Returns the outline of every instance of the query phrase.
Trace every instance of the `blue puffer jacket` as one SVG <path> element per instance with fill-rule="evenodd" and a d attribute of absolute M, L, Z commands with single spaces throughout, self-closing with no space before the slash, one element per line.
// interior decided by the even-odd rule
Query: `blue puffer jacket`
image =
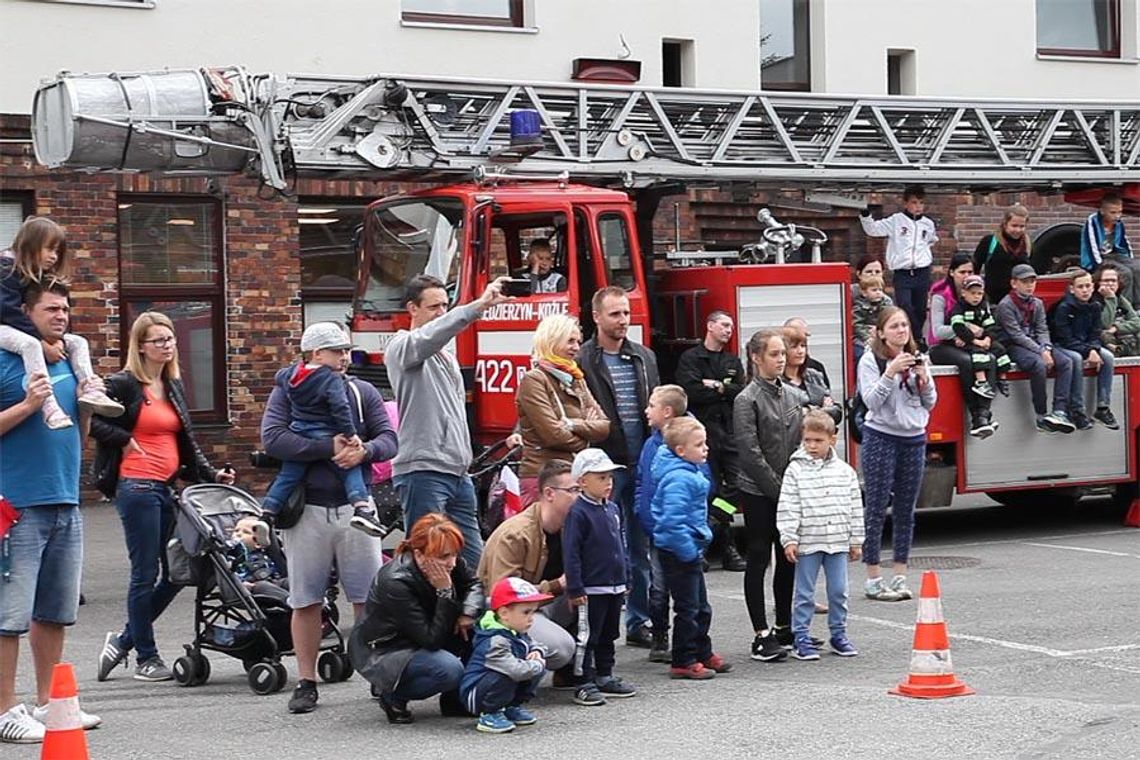
<path fill-rule="evenodd" d="M 636 517 L 646 536 L 652 537 L 654 533 L 654 520 L 652 512 L 652 502 L 657 486 L 653 471 L 653 463 L 658 451 L 664 444 L 662 431 L 654 429 L 650 438 L 645 441 L 639 458 L 636 481 L 634 509 Z M 707 462 L 699 466 L 700 472 L 712 483 L 711 470 Z"/>
<path fill-rule="evenodd" d="M 663 445 L 654 457 L 652 473 L 656 487 L 651 506 L 654 521 L 653 542 L 658 549 L 670 552 L 683 562 L 694 562 L 700 558 L 712 539 L 712 533 L 707 521 L 707 500 L 710 482 L 699 466 L 682 459 Z"/>

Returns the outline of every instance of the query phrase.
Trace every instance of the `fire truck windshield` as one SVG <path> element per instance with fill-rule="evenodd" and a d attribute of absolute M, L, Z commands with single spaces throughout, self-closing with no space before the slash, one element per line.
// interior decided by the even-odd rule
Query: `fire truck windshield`
<path fill-rule="evenodd" d="M 368 262 L 368 274 L 360 301 L 361 308 L 369 312 L 395 312 L 403 309 L 403 295 L 405 284 L 418 273 L 432 275 L 446 283 L 449 295 L 454 296 L 459 277 L 460 253 L 463 246 L 462 233 L 463 206 L 459 199 L 444 198 L 399 199 L 374 209 L 368 216 L 365 227 L 365 249 Z"/>

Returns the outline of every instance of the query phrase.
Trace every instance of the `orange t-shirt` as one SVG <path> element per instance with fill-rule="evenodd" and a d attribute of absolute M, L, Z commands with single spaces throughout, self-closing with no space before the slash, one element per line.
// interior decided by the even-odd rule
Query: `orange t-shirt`
<path fill-rule="evenodd" d="M 167 481 L 174 477 L 179 469 L 179 459 L 177 435 L 181 430 L 181 423 L 173 404 L 168 400 L 154 398 L 148 389 L 143 387 L 144 400 L 132 436 L 146 456 L 141 455 L 132 449 L 125 453 L 120 468 L 120 477 L 152 480 Z"/>

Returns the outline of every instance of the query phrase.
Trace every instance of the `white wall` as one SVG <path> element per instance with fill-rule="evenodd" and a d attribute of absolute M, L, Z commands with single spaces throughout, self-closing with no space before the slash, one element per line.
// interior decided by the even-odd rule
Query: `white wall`
<path fill-rule="evenodd" d="M 813 90 L 820 92 L 871 94 L 886 94 L 886 62 L 888 49 L 915 49 L 917 95 L 977 97 L 1140 99 L 1140 64 L 1137 60 L 1137 0 L 1122 0 L 1122 60 L 1110 62 L 1087 60 L 1041 60 L 1036 53 L 1036 0 L 811 0 L 813 39 Z"/>
<path fill-rule="evenodd" d="M 29 113 L 36 84 L 62 70 L 97 72 L 241 64 L 254 71 L 281 73 L 404 74 L 567 81 L 574 57 L 617 58 L 622 51 L 619 35 L 624 35 L 633 59 L 642 61 L 642 84 L 661 85 L 661 38 L 694 40 L 696 87 L 755 90 L 759 83 L 759 11 L 755 0 L 527 0 L 529 29 L 518 31 L 429 28 L 400 23 L 400 0 L 153 0 L 153 9 L 144 9 L 23 0 L 0 0 L 0 48 L 8 65 L 0 66 L 0 113 Z"/>

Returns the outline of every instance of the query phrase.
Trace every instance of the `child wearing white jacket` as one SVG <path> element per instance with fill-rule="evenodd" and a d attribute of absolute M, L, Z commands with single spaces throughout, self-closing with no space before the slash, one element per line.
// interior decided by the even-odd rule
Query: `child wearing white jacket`
<path fill-rule="evenodd" d="M 853 468 L 840 458 L 835 451 L 836 425 L 831 416 L 821 410 L 812 410 L 804 416 L 801 447 L 793 454 L 784 475 L 777 511 L 777 526 L 785 555 L 795 566 L 795 585 L 792 630 L 794 638 L 792 656 L 801 660 L 820 660 L 819 643 L 809 636 L 809 627 L 814 611 L 814 591 L 820 568 L 824 570 L 828 600 L 829 645 L 835 654 L 846 657 L 856 656 L 858 652 L 847 636 L 846 627 L 848 591 L 847 560 L 860 560 L 864 535 L 863 504 L 858 478 Z"/>

